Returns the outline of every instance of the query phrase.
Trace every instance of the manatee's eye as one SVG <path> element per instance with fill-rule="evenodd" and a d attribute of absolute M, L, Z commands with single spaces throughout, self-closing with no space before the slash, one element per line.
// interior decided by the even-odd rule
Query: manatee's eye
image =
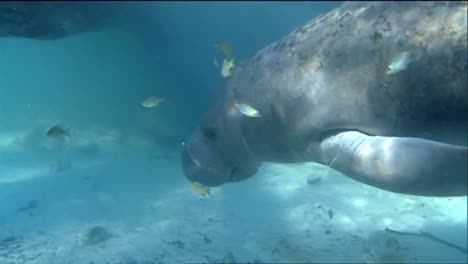
<path fill-rule="evenodd" d="M 214 127 L 205 127 L 201 129 L 204 136 L 205 137 L 210 140 L 213 141 L 215 141 L 217 139 L 217 135 Z"/>

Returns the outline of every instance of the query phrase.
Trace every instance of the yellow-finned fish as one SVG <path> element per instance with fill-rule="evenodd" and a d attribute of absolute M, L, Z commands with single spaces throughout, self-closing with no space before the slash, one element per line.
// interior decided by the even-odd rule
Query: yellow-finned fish
<path fill-rule="evenodd" d="M 225 42 L 223 42 L 218 44 L 217 43 L 216 48 L 217 48 L 221 50 L 227 57 L 231 57 L 232 53 L 232 49 L 229 43 Z"/>
<path fill-rule="evenodd" d="M 234 107 L 241 113 L 247 116 L 252 117 L 261 117 L 261 116 L 260 112 L 253 107 L 247 104 L 241 103 L 234 103 Z"/>
<path fill-rule="evenodd" d="M 411 61 L 409 52 L 405 51 L 406 52 L 403 52 L 393 59 L 391 63 L 388 65 L 386 73 L 389 75 L 394 74 L 401 71 L 405 70 L 408 66 Z"/>
<path fill-rule="evenodd" d="M 231 69 L 235 67 L 234 60 L 234 58 L 232 58 L 228 60 L 226 59 L 224 59 L 221 71 L 221 75 L 226 78 L 227 77 L 231 76 Z"/>
<path fill-rule="evenodd" d="M 198 182 L 192 182 L 192 186 L 191 184 L 193 190 L 204 197 L 212 197 L 210 190 L 210 188 L 205 186 Z"/>

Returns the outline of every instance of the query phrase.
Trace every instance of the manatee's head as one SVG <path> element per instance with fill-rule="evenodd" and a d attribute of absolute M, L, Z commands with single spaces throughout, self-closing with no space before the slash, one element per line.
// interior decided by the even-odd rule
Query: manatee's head
<path fill-rule="evenodd" d="M 215 187 L 226 183 L 240 181 L 248 178 L 254 175 L 257 171 L 259 163 L 252 155 L 248 149 L 240 131 L 240 127 L 238 122 L 224 115 L 222 109 L 220 111 L 212 112 L 210 117 L 204 120 L 195 130 L 189 139 L 183 144 L 182 157 L 182 165 L 185 176 L 192 182 L 198 182 L 206 186 Z"/>
<path fill-rule="evenodd" d="M 219 134 L 211 127 L 199 127 L 194 132 L 189 140 L 184 144 L 184 148 L 182 152 L 182 165 L 185 175 L 190 181 L 202 183 L 203 185 L 212 187 L 219 186 L 226 183 L 243 180 L 254 175 L 257 171 L 258 163 L 252 160 L 250 161 L 244 160 L 245 156 L 241 157 L 234 154 L 240 149 L 221 139 Z"/>

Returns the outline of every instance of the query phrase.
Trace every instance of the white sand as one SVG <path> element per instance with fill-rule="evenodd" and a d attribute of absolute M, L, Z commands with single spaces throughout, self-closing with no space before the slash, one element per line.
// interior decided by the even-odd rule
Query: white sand
<path fill-rule="evenodd" d="M 115 147 L 99 153 L 79 153 L 68 147 L 68 157 L 72 163 L 72 168 L 57 173 L 51 172 L 49 163 L 56 159 L 56 155 L 33 154 L 38 151 L 8 149 L 7 140 L 0 141 L 4 143 L 1 151 L 0 182 L 0 263 L 52 263 L 205 263 L 235 260 L 241 263 L 258 261 L 262 263 L 333 262 L 377 263 L 378 259 L 390 261 L 401 259 L 408 263 L 466 263 L 468 255 L 424 237 L 396 236 L 383 231 L 386 227 L 400 231 L 413 232 L 425 232 L 467 248 L 467 198 L 430 198 L 395 194 L 357 183 L 335 172 L 316 164 L 281 165 L 266 163 L 255 177 L 246 181 L 212 189 L 213 198 L 203 198 L 193 192 L 182 174 L 177 153 L 170 152 L 169 159 L 159 158 L 158 153 L 134 147 L 130 152 L 121 151 L 111 152 Z M 81 245 L 80 239 L 85 230 L 96 225 L 106 227 L 114 236 L 108 240 L 93 246 Z M 321 176 L 321 182 L 308 186 L 306 179 L 309 174 Z M 20 211 L 31 199 L 37 202 L 37 208 Z M 397 239 L 398 246 L 387 245 L 389 237 Z M 20 166 L 21 155 L 28 158 L 25 166 Z M 16 159 L 5 159 L 10 153 L 16 153 Z M 11 236 L 11 242 L 1 241 Z M 334 213 L 330 219 L 329 210 Z"/>

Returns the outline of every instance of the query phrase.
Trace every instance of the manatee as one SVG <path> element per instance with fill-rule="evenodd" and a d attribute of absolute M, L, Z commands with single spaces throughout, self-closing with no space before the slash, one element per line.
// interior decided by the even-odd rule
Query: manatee
<path fill-rule="evenodd" d="M 185 143 L 181 154 L 182 166 L 186 178 L 211 187 L 244 180 L 255 175 L 262 162 L 290 163 L 315 162 L 326 165 L 359 182 L 396 193 L 438 197 L 467 195 L 467 143 L 468 117 L 467 68 L 467 2 L 393 2 L 356 2 L 346 3 L 312 20 L 281 39 L 262 49 L 235 68 L 210 107 Z M 232 114 L 232 104 L 237 102 L 251 105 L 262 114 L 260 118 Z M 404 63 L 394 61 L 406 52 Z"/>

